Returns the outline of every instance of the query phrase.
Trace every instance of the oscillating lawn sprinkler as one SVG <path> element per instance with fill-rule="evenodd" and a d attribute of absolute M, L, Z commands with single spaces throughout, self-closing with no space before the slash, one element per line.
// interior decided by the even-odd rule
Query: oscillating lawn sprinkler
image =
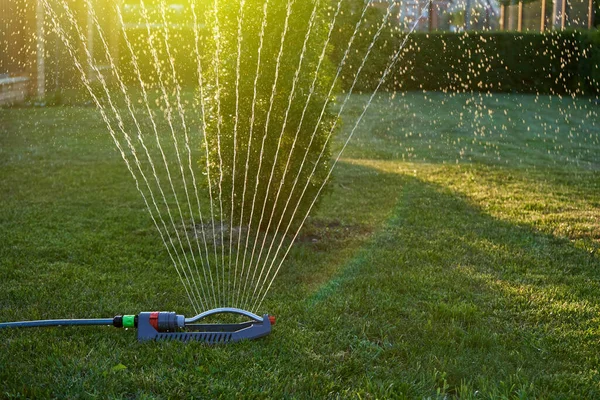
<path fill-rule="evenodd" d="M 197 315 L 191 318 L 187 318 L 174 312 L 142 312 L 137 315 L 118 315 L 113 318 L 99 319 L 71 319 L 49 320 L 27 321 L 0 323 L 0 328 L 41 327 L 57 326 L 110 325 L 119 328 L 137 328 L 137 337 L 139 342 L 150 341 L 196 341 L 211 344 L 225 343 L 256 339 L 268 335 L 275 322 L 275 318 L 267 314 L 261 317 L 248 311 L 236 308 L 216 308 Z M 222 313 L 236 314 L 249 318 L 246 322 L 226 324 L 220 324 L 198 323 L 205 318 Z"/>

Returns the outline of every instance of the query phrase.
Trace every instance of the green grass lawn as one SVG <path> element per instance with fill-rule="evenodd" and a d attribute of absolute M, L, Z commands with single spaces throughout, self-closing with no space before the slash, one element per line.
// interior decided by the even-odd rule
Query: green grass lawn
<path fill-rule="evenodd" d="M 597 105 L 588 99 L 503 95 L 408 94 L 379 97 L 345 153 L 321 207 L 307 222 L 305 239 L 294 248 L 263 307 L 279 319 L 271 335 L 259 341 L 212 347 L 194 343 L 136 343 L 135 332 L 99 327 L 0 331 L 0 397 L 116 398 L 187 398 L 191 397 L 356 398 L 600 398 L 600 122 Z M 189 312 L 189 304 L 144 206 L 95 109 L 83 107 L 0 110 L 0 320 L 101 317 L 159 309 Z M 350 113 L 357 116 L 366 97 L 354 96 Z M 338 149 L 351 126 L 345 125 L 335 145 Z"/>

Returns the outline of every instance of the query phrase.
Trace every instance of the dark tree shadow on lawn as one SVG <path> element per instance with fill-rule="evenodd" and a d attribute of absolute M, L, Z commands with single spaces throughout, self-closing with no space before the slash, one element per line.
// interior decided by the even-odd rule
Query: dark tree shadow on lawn
<path fill-rule="evenodd" d="M 600 306 L 600 260 L 595 255 L 575 247 L 568 240 L 537 232 L 528 226 L 521 226 L 497 219 L 485 213 L 467 199 L 439 186 L 402 174 L 387 174 L 385 179 L 402 193 L 390 220 L 356 254 L 337 276 L 321 287 L 308 301 L 308 309 L 302 318 L 313 334 L 306 346 L 318 354 L 329 355 L 321 361 L 350 388 L 367 384 L 386 394 L 420 395 L 437 389 L 455 395 L 464 396 L 477 390 L 488 395 L 581 396 L 596 396 L 600 394 L 596 369 L 598 360 L 597 345 L 600 334 L 597 317 Z M 366 167 L 350 166 L 358 170 Z"/>

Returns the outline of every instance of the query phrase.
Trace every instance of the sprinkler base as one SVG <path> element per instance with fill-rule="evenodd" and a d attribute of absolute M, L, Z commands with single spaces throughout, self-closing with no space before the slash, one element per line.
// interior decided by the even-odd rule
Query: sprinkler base
<path fill-rule="evenodd" d="M 173 312 L 142 312 L 137 317 L 138 341 L 142 342 L 147 341 L 196 341 L 211 344 L 225 343 L 256 339 L 268 335 L 274 322 L 274 318 L 266 314 L 262 317 L 241 309 L 231 308 L 219 308 L 202 313 L 192 318 L 184 319 L 183 315 L 177 315 Z M 230 313 L 249 317 L 250 321 L 232 324 L 197 324 L 197 322 L 209 316 L 223 313 Z"/>

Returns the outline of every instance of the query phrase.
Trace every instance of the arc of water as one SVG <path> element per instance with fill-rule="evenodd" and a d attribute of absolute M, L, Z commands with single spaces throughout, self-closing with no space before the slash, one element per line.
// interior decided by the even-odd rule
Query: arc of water
<path fill-rule="evenodd" d="M 380 25 L 369 46 L 356 73 L 352 84 L 339 110 L 332 126 L 325 141 L 322 149 L 317 159 L 302 191 L 297 204 L 288 223 L 280 244 L 274 256 L 265 276 L 266 281 L 274 264 L 279 251 L 289 230 L 303 198 L 310 184 L 310 181 L 316 170 L 324 154 L 328 144 L 331 139 L 341 115 L 344 110 L 346 105 L 352 94 L 359 77 L 374 46 L 381 33 L 386 25 L 394 5 L 394 1 L 389 1 L 389 5 Z M 291 198 L 302 169 L 305 162 L 311 145 L 328 104 L 334 86 L 332 85 L 329 96 L 326 99 L 319 118 L 315 126 L 310 143 L 306 151 L 297 176 L 289 196 L 284 213 Z M 319 194 L 329 178 L 330 172 L 326 178 L 322 186 L 318 191 Z M 311 206 L 316 202 L 316 197 Z"/>
<path fill-rule="evenodd" d="M 275 253 L 264 278 L 266 282 L 274 264 L 280 248 L 283 244 L 288 231 L 291 227 L 292 223 L 307 190 L 310 184 L 311 179 L 325 153 L 325 150 L 331 138 L 346 104 L 350 97 L 357 82 L 361 72 L 376 42 L 388 21 L 394 3 L 390 1 L 386 12 L 367 50 L 357 71 L 353 82 L 339 110 L 321 151 L 307 179 L 296 206 L 282 236 L 281 241 Z M 308 155 L 319 126 L 327 107 L 337 80 L 338 79 L 352 44 L 350 42 L 342 61 L 338 67 L 338 70 L 330 89 L 329 93 L 325 100 L 321 113 L 316 123 L 308 146 L 305 153 L 284 208 L 284 213 L 286 211 L 295 189 Z M 357 23 L 357 27 L 363 17 L 361 14 L 361 18 Z"/>
<path fill-rule="evenodd" d="M 100 25 L 90 0 L 85 0 L 86 4 L 90 11 L 91 18 L 94 23 L 103 46 L 105 54 L 110 65 L 114 67 L 111 69 L 125 98 L 126 102 L 127 108 L 137 129 L 137 138 L 143 148 L 150 165 L 152 169 L 155 180 L 159 188 L 161 188 L 161 184 L 156 171 L 152 158 L 144 141 L 141 128 L 138 120 L 132 107 L 132 103 L 124 83 L 116 67 L 111 53 L 103 31 Z M 153 199 L 154 195 L 149 185 L 147 186 Z M 167 206 L 166 198 L 163 192 L 163 200 Z M 161 220 L 166 230 L 166 225 L 161 216 Z"/>
<path fill-rule="evenodd" d="M 315 198 L 311 204 L 307 213 L 302 222 L 300 227 L 294 236 L 290 245 L 285 253 L 281 262 L 277 267 L 273 276 L 262 297 L 260 297 L 262 287 L 258 292 L 259 297 L 256 297 L 254 301 L 254 305 L 258 304 L 260 306 L 272 284 L 295 240 L 301 228 L 304 224 L 308 215 L 312 209 L 317 199 L 330 176 L 335 166 L 339 160 L 343 151 L 346 147 L 349 141 L 365 114 L 380 86 L 385 78 L 389 74 L 389 70 L 397 61 L 400 50 L 399 50 L 394 54 L 392 64 L 387 68 L 375 91 L 370 98 L 362 113 L 354 126 L 349 136 L 328 173 L 327 178 L 323 184 L 319 189 Z M 173 138 L 182 177 L 188 202 L 190 209 L 190 213 L 193 219 L 193 212 L 191 209 L 191 204 L 188 192 L 184 169 L 179 152 L 179 148 L 172 121 L 172 110 L 162 77 L 162 73 L 158 61 L 156 50 L 152 42 L 153 37 L 150 31 L 150 23 L 142 0 L 142 5 L 143 13 L 146 19 L 149 39 L 150 41 L 152 54 L 159 77 L 160 84 L 167 111 L 168 120 Z M 97 73 L 107 95 L 108 101 L 117 119 L 119 128 L 123 133 L 134 158 L 137 166 L 147 185 L 159 216 L 163 223 L 166 233 L 169 238 L 177 256 L 179 258 L 176 247 L 173 242 L 172 237 L 168 235 L 168 230 L 164 221 L 160 215 L 160 211 L 154 199 L 151 188 L 145 176 L 138 159 L 135 148 L 131 142 L 131 140 L 124 127 L 123 121 L 118 111 L 115 107 L 113 103 L 104 78 L 98 69 L 92 64 L 93 62 L 89 49 L 85 49 L 92 68 L 94 68 L 94 72 Z M 282 35 L 280 49 L 277 61 L 277 65 L 275 79 L 271 95 L 271 99 L 268 113 L 267 114 L 267 122 L 261 148 L 261 158 L 259 164 L 259 169 L 256 182 L 257 187 L 255 190 L 252 204 L 252 208 L 250 216 L 249 229 L 250 230 L 252 223 L 258 186 L 258 182 L 262 163 L 262 158 L 265 141 L 267 137 L 270 117 L 273 106 L 273 101 L 277 88 L 279 66 L 288 26 L 288 21 L 291 11 L 291 5 L 294 0 L 289 0 L 284 31 Z M 168 42 L 168 31 L 166 27 L 166 20 L 164 10 L 164 8 L 162 8 L 163 21 L 165 26 L 165 42 L 172 69 L 173 78 L 176 83 L 178 107 L 180 114 L 186 137 L 186 147 L 189 153 L 189 161 L 192 178 L 194 178 L 194 175 L 191 169 L 191 152 L 189 146 L 189 139 L 187 133 L 187 125 L 185 121 L 185 117 L 183 108 L 181 102 L 180 90 L 175 68 L 170 52 Z M 218 128 L 217 141 L 219 148 L 220 171 L 219 184 L 219 196 L 221 215 L 223 215 L 222 196 L 222 188 L 221 186 L 223 178 L 222 161 L 220 147 L 220 128 L 221 124 L 220 101 L 220 91 L 218 74 L 219 66 L 219 58 L 220 46 L 218 43 L 215 57 L 217 61 L 215 65 L 216 71 L 217 88 L 218 108 Z M 116 143 L 126 163 L 136 182 L 136 186 L 142 195 L 153 220 L 159 232 L 176 268 L 177 268 L 177 264 L 173 258 L 167 245 L 161 230 L 156 221 L 154 215 L 144 194 L 144 193 L 139 186 L 139 182 L 136 175 L 131 168 L 127 158 L 124 153 L 116 136 L 113 136 L 113 139 Z M 359 75 L 362 70 L 375 42 L 381 33 L 382 26 L 378 31 L 373 40 L 361 65 L 350 90 L 343 103 L 338 114 L 338 119 L 341 114 L 353 90 Z M 180 237 L 173 219 L 169 210 L 169 215 L 177 236 L 181 249 L 194 283 L 199 300 L 196 298 L 196 302 L 203 304 L 203 299 L 199 292 L 197 283 L 196 283 Z M 171 177 L 168 166 L 157 133 L 156 134 L 157 142 L 163 156 L 163 160 L 168 173 L 169 178 L 180 216 L 182 220 L 182 224 L 185 226 L 183 215 Z M 257 64 L 257 74 L 255 78 L 255 97 L 253 103 L 253 114 L 252 118 L 254 118 L 254 103 L 256 99 L 256 83 L 260 69 L 260 57 L 262 46 L 262 42 L 264 34 L 264 28 L 266 24 L 266 12 L 268 1 L 267 0 L 264 9 L 264 21 L 261 36 L 261 45 L 259 48 L 259 60 Z M 282 135 L 286 125 L 289 111 L 294 95 L 294 90 L 299 72 L 302 65 L 302 57 L 301 55 L 299 64 L 292 87 L 293 87 L 289 97 L 289 103 L 284 122 L 284 127 L 281 134 Z M 106 114 L 106 110 L 97 97 L 94 97 L 95 101 L 100 109 L 104 119 L 108 126 L 111 133 L 116 134 Z M 270 251 L 269 249 L 263 268 L 257 280 L 255 280 L 256 268 L 253 270 L 252 279 L 256 284 L 252 296 L 253 298 L 256 293 L 256 289 L 259 285 L 263 272 L 267 262 Z M 222 246 L 221 251 L 223 278 L 223 295 L 226 295 L 225 264 L 224 247 Z M 252 266 L 252 262 L 254 257 L 258 236 L 255 240 L 250 261 L 248 265 L 248 269 L 246 273 L 246 281 L 244 284 L 244 292 L 248 281 L 249 272 Z M 283 242 L 282 238 L 282 243 L 279 245 L 267 272 L 264 278 L 266 283 Z M 216 23 L 216 30 L 215 37 L 218 41 L 219 37 L 218 10 L 217 1 L 215 0 L 214 3 Z M 244 264 L 242 267 L 242 274 L 240 277 L 240 289 L 241 287 L 241 278 L 243 275 L 243 270 L 245 266 L 246 254 L 248 247 L 248 240 L 250 235 L 248 234 L 246 241 L 246 246 L 244 254 Z M 239 90 L 239 58 L 240 44 L 238 44 L 238 57 L 236 90 Z M 199 304 L 194 304 L 186 285 L 178 270 L 177 270 L 181 280 L 191 301 L 195 308 L 197 308 Z M 296 206 L 289 223 L 283 236 L 284 239 L 294 217 L 298 209 L 298 206 Z M 259 265 L 265 242 L 266 234 L 263 240 L 257 261 L 257 267 Z M 127 108 L 131 112 L 139 132 L 138 136 L 140 140 L 142 137 L 141 130 L 133 113 L 131 108 Z M 326 146 L 330 139 L 337 123 L 337 118 L 334 124 L 330 131 L 324 146 Z M 264 215 L 266 200 L 265 196 L 265 202 L 262 209 L 259 225 L 257 229 L 260 229 Z M 318 164 L 324 153 L 325 147 L 324 147 L 311 174 L 311 178 L 314 173 Z M 186 273 L 180 258 L 179 260 L 180 264 L 188 282 L 189 287 L 192 288 L 190 281 Z M 238 116 L 239 92 L 236 92 L 236 117 Z M 198 266 L 192 251 L 191 255 L 195 265 L 199 279 Z M 221 218 L 221 232 L 222 244 L 224 245 L 223 230 L 223 221 Z M 323 110 L 314 130 L 316 131 L 322 118 L 324 112 Z M 270 187 L 273 175 L 273 168 L 269 180 L 269 184 L 267 188 L 267 194 Z M 77 24 L 72 14 L 70 14 L 71 21 L 77 28 Z M 306 185 L 301 195 L 301 199 L 302 199 L 309 184 Z M 304 54 L 306 43 L 308 40 L 308 33 L 303 48 L 302 54 Z M 152 113 L 149 109 L 147 98 L 145 95 L 145 98 L 148 108 L 149 113 L 152 119 Z M 292 191 L 292 193 L 295 188 L 298 178 L 295 179 Z M 86 87 L 92 94 L 92 92 L 88 81 Z M 385 20 L 389 17 L 390 9 L 389 7 L 386 15 Z M 324 111 L 327 106 L 329 99 L 327 97 L 324 107 Z M 165 205 L 169 208 L 164 193 L 162 193 L 165 201 Z M 196 234 L 196 239 L 199 251 L 200 251 L 200 245 Z M 191 249 L 192 246 L 188 237 L 187 238 L 188 245 Z M 140 81 L 143 91 L 144 89 L 144 84 L 140 77 Z M 72 56 L 75 53 L 71 47 L 69 50 Z M 142 140 L 141 142 L 143 147 L 147 152 L 147 149 Z M 197 52 L 198 60 L 200 65 L 200 58 L 198 50 Z M 67 4 L 62 0 L 64 5 L 69 12 Z M 408 35 L 403 42 L 402 47 L 405 45 Z M 63 31 L 62 39 L 66 38 L 66 35 Z M 128 43 L 131 52 L 134 57 L 133 50 Z M 230 264 L 231 262 L 231 244 L 230 242 Z M 151 160 L 148 153 L 149 160 L 152 166 L 154 165 Z M 286 204 L 286 210 L 289 203 L 289 198 Z M 197 23 L 195 23 L 195 29 L 197 33 Z M 304 159 L 300 168 L 300 172 L 304 163 Z M 214 216 L 213 218 L 213 234 L 214 232 Z M 199 199 L 197 198 L 199 209 L 200 213 Z M 199 42 L 196 39 L 196 48 Z M 153 120 L 153 124 L 156 132 L 156 127 Z M 314 137 L 314 132 L 311 140 L 311 144 Z M 276 161 L 278 152 L 276 152 L 275 161 Z M 248 167 L 248 158 L 245 166 Z M 197 197 L 197 188 L 195 184 L 196 195 Z M 81 68 L 80 72 L 83 72 L 83 68 L 79 65 Z M 204 106 L 202 112 L 204 119 Z M 55 25 L 57 20 L 52 20 Z M 280 228 L 281 220 L 277 227 Z M 237 268 L 237 256 L 236 258 L 236 270 Z M 205 287 L 201 286 L 203 292 Z M 81 37 L 81 33 L 78 29 L 78 32 Z M 272 248 L 273 243 L 271 243 L 270 249 Z M 281 141 L 281 137 L 280 135 L 279 145 Z M 240 243 L 238 240 L 238 250 Z M 96 19 L 95 23 L 99 26 Z M 277 199 L 279 196 L 279 192 L 278 190 Z M 336 78 L 339 76 L 339 70 Z M 199 77 L 199 81 L 201 82 L 201 77 Z M 243 213 L 241 219 L 243 222 Z M 271 220 L 269 220 L 269 225 L 271 224 Z M 233 229 L 233 223 L 230 228 Z M 207 299 L 206 293 L 204 298 Z M 411 33 L 414 29 L 415 25 L 411 31 Z M 86 76 L 84 72 L 82 76 Z M 130 103 L 128 103 L 128 107 L 130 107 Z M 237 125 L 237 117 L 236 119 L 236 127 Z M 280 190 L 282 185 L 281 183 L 279 190 Z M 234 193 L 232 191 L 232 199 Z M 205 247 L 207 246 L 205 239 Z M 214 284 L 213 286 L 213 294 L 214 292 Z M 201 71 L 201 66 L 198 67 Z M 332 87 L 335 85 L 335 80 Z M 199 89 L 202 90 L 202 85 Z M 85 40 L 83 40 L 85 47 Z M 120 87 L 123 89 L 124 85 Z M 285 171 L 287 173 L 287 166 Z M 212 199 L 211 201 L 211 208 L 212 206 Z M 275 234 L 273 241 L 276 237 Z M 194 292 L 191 293 L 195 296 Z M 106 43 L 104 43 L 107 49 Z M 205 121 L 203 121 L 205 127 Z M 308 180 L 310 182 L 310 176 Z M 285 215 L 285 211 L 282 215 Z"/>
<path fill-rule="evenodd" d="M 200 204 L 196 179 L 192 164 L 192 157 L 187 123 L 186 122 L 184 110 L 181 99 L 181 87 L 177 76 L 174 58 L 171 53 L 169 41 L 169 36 L 168 22 L 166 18 L 165 5 L 164 0 L 160 3 L 162 22 L 163 22 L 165 37 L 165 48 L 171 69 L 172 78 L 175 85 L 176 98 L 177 106 L 183 130 L 185 142 L 185 146 L 188 156 L 188 167 L 192 182 L 197 204 Z M 180 167 L 184 182 L 184 188 L 195 236 L 198 252 L 200 258 L 205 282 L 207 286 L 209 285 L 204 262 L 202 256 L 194 214 L 183 171 L 183 166 L 180 161 Z M 202 232 L 204 231 L 202 214 L 200 206 L 198 209 Z M 215 309 L 219 305 L 215 296 Z M 200 279 L 200 274 L 196 266 L 196 271 Z M 203 286 L 203 294 L 208 298 L 205 291 Z M 203 232 L 204 241 L 205 236 Z"/>
<path fill-rule="evenodd" d="M 268 285 L 256 307 L 260 307 L 281 267 L 306 220 L 316 202 L 326 183 L 340 159 L 349 142 L 352 138 L 356 130 L 370 106 L 374 98 L 377 94 L 381 86 L 385 81 L 397 63 L 410 35 L 413 33 L 428 7 L 425 7 L 423 11 L 414 23 L 412 27 L 405 37 L 400 45 L 391 58 L 374 91 L 371 95 L 362 112 L 353 127 L 349 135 L 329 171 L 326 179 L 319 189 L 300 225 L 293 237 L 292 240 Z"/>
<path fill-rule="evenodd" d="M 228 291 L 231 296 L 230 300 L 232 306 L 234 302 L 234 293 L 231 287 L 232 281 L 231 277 L 232 267 L 233 233 L 234 220 L 235 190 L 236 165 L 237 157 L 237 139 L 239 115 L 239 98 L 240 72 L 241 48 L 243 39 L 242 28 L 244 13 L 245 0 L 240 0 L 240 5 L 238 17 L 238 35 L 237 48 L 236 71 L 235 94 L 236 92 L 235 119 L 233 133 L 233 149 L 232 172 L 232 185 L 231 202 L 230 225 L 229 248 L 229 282 Z M 233 286 L 235 289 L 235 282 L 237 278 L 237 264 L 236 262 L 233 277 Z M 238 235 L 241 236 L 241 229 Z"/>
<path fill-rule="evenodd" d="M 343 0 L 339 0 L 333 17 L 329 25 L 329 31 L 320 55 L 311 85 L 309 91 L 294 138 L 286 163 L 282 177 L 278 188 L 269 220 L 269 224 L 266 231 L 269 231 L 280 195 L 286 178 L 289 167 L 299 134 L 301 130 L 305 115 L 315 90 L 319 72 L 326 53 L 337 18 L 340 12 Z M 266 264 L 276 239 L 283 218 L 281 218 L 271 242 L 266 256 L 265 257 L 265 263 L 262 268 L 258 280 L 260 281 Z M 360 25 L 367 8 L 366 4 L 359 20 Z M 359 25 L 354 29 L 354 36 L 356 35 Z M 257 266 L 260 265 L 260 255 L 257 261 Z M 349 42 L 351 47 L 353 39 Z M 287 121 L 287 113 L 286 115 L 285 121 Z M 258 286 L 254 286 L 256 291 Z"/>
<path fill-rule="evenodd" d="M 93 70 L 97 75 L 102 85 L 108 100 L 110 106 L 117 119 L 119 128 L 123 134 L 134 157 L 139 168 L 145 179 L 145 175 L 142 170 L 137 155 L 136 150 L 129 135 L 125 130 L 124 124 L 121 116 L 114 104 L 109 90 L 103 75 L 93 62 L 93 57 L 87 45 L 85 36 L 82 32 L 73 14 L 65 1 L 61 0 L 64 9 L 72 25 L 75 29 L 79 37 L 83 44 L 83 48 Z M 200 304 L 203 304 L 202 299 L 194 280 L 192 271 L 189 262 L 187 266 L 195 286 L 196 291 Z M 185 257 L 185 253 L 180 238 L 179 241 L 182 251 L 187 262 L 187 257 Z M 189 280 L 184 270 L 186 277 Z"/>
<path fill-rule="evenodd" d="M 151 31 L 151 26 L 149 16 L 145 5 L 144 0 L 140 0 L 140 8 L 144 19 L 146 23 L 150 51 L 157 74 L 159 86 L 164 100 L 167 121 L 169 126 L 181 175 L 184 189 L 189 204 L 189 196 L 185 174 L 179 150 L 178 142 L 172 120 L 172 108 L 169 100 L 169 96 L 164 83 L 163 73 L 157 51 L 154 42 L 154 36 Z M 178 196 L 171 178 L 171 172 L 165 157 L 164 161 L 167 173 L 183 229 L 186 225 Z M 193 251 L 190 251 L 191 257 L 195 265 L 196 271 L 198 270 L 196 258 Z M 185 233 L 185 238 L 190 249 L 194 249 L 187 233 Z M 162 150 L 158 134 L 156 134 L 156 138 L 158 145 Z M 193 275 L 192 271 L 190 271 L 194 285 L 198 285 Z M 178 237 L 180 236 L 177 228 L 175 232 Z"/>
<path fill-rule="evenodd" d="M 276 150 L 265 194 L 258 226 L 257 234 L 253 246 L 252 257 L 258 242 L 259 234 L 265 212 L 271 185 L 276 167 L 283 135 L 287 126 L 288 119 L 295 94 L 296 86 L 298 82 L 308 44 L 312 31 L 320 2 L 320 0 L 315 0 L 313 9 L 309 20 L 307 32 L 305 36 L 297 67 L 294 76 L 285 113 L 282 128 L 277 143 Z M 262 255 L 265 243 L 268 235 L 268 231 L 271 225 L 271 219 L 269 219 L 268 225 L 265 231 L 253 275 L 253 280 Z M 276 207 L 273 207 L 271 215 L 273 215 Z M 252 263 L 253 256 L 249 262 Z M 255 292 L 257 285 L 254 285 Z"/>
<path fill-rule="evenodd" d="M 139 181 L 121 145 L 106 113 L 106 110 L 92 89 L 88 80 L 87 75 L 78 57 L 68 36 L 61 26 L 57 19 L 57 15 L 47 0 L 43 0 L 43 5 L 46 10 L 47 14 L 51 16 L 51 21 L 55 31 L 58 35 L 65 46 L 69 54 L 73 59 L 75 65 L 81 76 L 84 85 L 98 109 L 106 125 L 110 135 L 135 182 L 137 190 L 141 195 L 153 222 L 158 231 L 162 241 L 165 246 L 182 284 L 191 303 L 195 310 L 198 310 L 198 304 L 193 292 L 190 293 L 192 286 L 186 275 L 187 285 L 181 273 L 182 270 L 185 276 L 185 270 L 172 239 L 168 234 L 168 230 L 164 221 L 160 215 L 160 211 L 152 193 L 151 188 L 142 170 L 134 151 L 132 151 L 136 164 L 149 190 L 158 215 L 162 222 L 165 229 L 164 235 L 156 220 L 146 196 L 140 186 Z M 181 266 L 179 267 L 165 239 L 165 235 L 168 237 Z M 128 142 L 131 151 L 131 141 Z M 87 60 L 91 60 L 90 56 Z"/>
<path fill-rule="evenodd" d="M 295 0 L 288 0 L 283 32 L 282 33 L 280 47 L 276 61 L 275 76 L 270 98 L 269 109 L 268 108 L 265 128 L 265 132 L 263 136 L 259 158 L 259 164 L 251 209 L 247 236 L 246 239 L 246 247 L 244 251 L 244 262 L 246 258 L 246 253 L 248 246 L 257 194 L 259 186 L 260 175 L 262 168 L 262 164 L 266 139 L 268 135 L 268 130 L 276 92 L 280 69 L 280 62 L 289 25 L 289 20 L 291 13 L 291 8 Z M 249 264 L 248 273 L 250 269 L 254 255 L 255 248 L 253 248 Z M 247 274 L 244 285 L 244 292 L 245 292 L 248 281 L 249 274 Z M 255 275 L 256 269 L 253 270 L 253 280 Z M 257 228 L 257 234 L 260 228 L 260 224 Z"/>
<path fill-rule="evenodd" d="M 257 85 L 260 74 L 260 70 L 265 31 L 267 24 L 267 15 L 269 0 L 265 0 L 263 7 L 263 18 L 260 32 L 256 72 L 254 78 L 253 97 L 251 109 L 251 115 L 247 151 L 244 176 L 244 181 L 240 214 L 240 222 L 239 227 L 243 226 L 244 216 L 244 209 L 249 167 L 249 163 L 251 152 L 251 145 L 253 137 L 253 130 L 255 118 L 255 112 L 257 96 Z M 238 302 L 241 296 L 242 283 L 241 282 L 244 274 L 245 266 L 245 253 L 240 274 L 240 279 L 237 294 L 236 304 Z M 238 240 L 236 256 L 236 270 L 238 265 L 241 246 L 241 233 L 238 237 Z M 249 235 L 248 231 L 245 235 Z"/>
<path fill-rule="evenodd" d="M 206 106 L 204 96 L 204 88 L 202 63 L 199 48 L 199 43 L 198 20 L 196 10 L 196 0 L 191 0 L 191 9 L 193 18 L 194 42 L 194 52 L 196 57 L 197 65 L 198 81 L 201 112 L 201 120 L 206 156 L 206 168 L 208 187 L 210 212 L 211 218 L 211 224 L 213 235 L 213 246 L 215 261 L 218 264 L 217 247 L 215 231 L 213 200 L 213 191 L 211 177 L 211 171 L 209 159 L 209 146 L 206 134 L 206 121 L 205 117 L 206 113 Z M 209 268 L 209 275 L 213 292 L 216 296 L 214 287 L 215 287 L 208 257 L 208 249 L 205 237 L 205 248 L 207 256 L 207 261 Z M 217 282 L 218 280 L 218 265 L 217 265 L 215 273 Z M 198 202 L 198 206 L 200 209 L 200 205 Z"/>
<path fill-rule="evenodd" d="M 268 261 L 268 257 L 275 242 L 284 217 L 293 195 L 297 183 L 301 174 L 302 169 L 305 163 L 319 126 L 340 75 L 352 48 L 355 39 L 361 27 L 370 2 L 367 0 L 364 4 L 361 14 L 357 22 L 344 54 L 338 66 L 337 71 L 326 98 L 319 117 L 317 121 L 304 155 L 283 210 L 272 241 L 265 259 L 265 263 L 261 269 L 261 277 Z M 281 247 L 295 215 L 294 212 L 286 229 L 282 236 L 280 244 L 273 258 L 274 262 Z M 282 181 L 278 190 L 278 197 L 281 191 L 285 177 L 287 173 L 293 150 L 295 149 L 295 142 L 292 150 L 288 156 L 286 167 Z M 308 106 L 308 101 L 305 105 L 300 122 L 296 131 L 295 140 L 296 141 L 303 124 L 305 114 Z M 388 7 L 388 12 L 384 18 L 380 27 L 382 30 L 388 18 L 391 7 Z M 315 165 L 314 172 L 327 145 L 327 140 Z M 310 183 L 311 175 L 307 178 L 307 182 L 303 192 L 303 195 Z M 315 86 L 318 75 L 318 69 L 313 80 Z M 325 45 L 322 55 L 327 50 Z M 270 273 L 271 266 L 270 266 L 266 276 Z M 313 85 L 311 93 L 315 91 Z M 338 113 L 337 120 L 342 113 Z M 259 287 L 260 278 L 256 286 Z M 373 46 L 376 38 L 371 43 Z M 334 132 L 332 128 L 330 135 Z M 330 27 L 330 34 L 333 26 Z M 340 5 L 338 3 L 338 11 Z M 273 208 L 275 209 L 276 203 Z"/>

